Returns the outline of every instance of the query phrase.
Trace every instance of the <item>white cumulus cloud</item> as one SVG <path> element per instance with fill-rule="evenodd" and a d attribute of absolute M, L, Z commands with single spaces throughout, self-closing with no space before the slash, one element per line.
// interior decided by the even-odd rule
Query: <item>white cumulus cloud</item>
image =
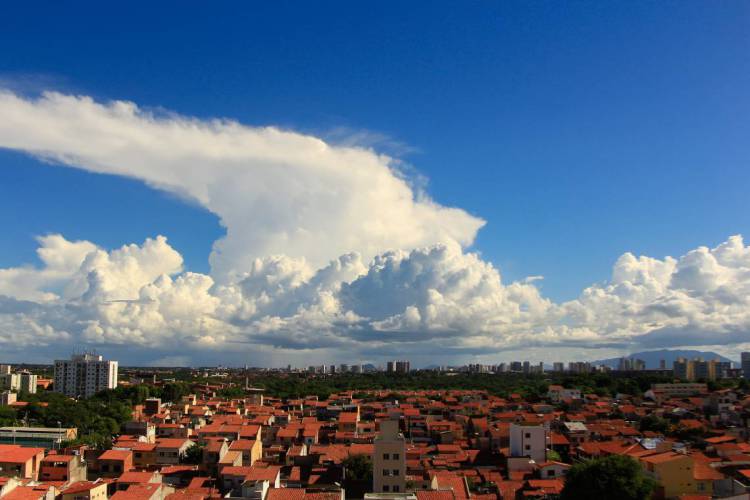
<path fill-rule="evenodd" d="M 441 206 L 414 190 L 398 171 L 395 160 L 360 147 L 335 147 L 313 136 L 267 127 L 249 127 L 227 120 L 202 121 L 174 115 L 149 113 L 128 102 L 98 103 L 89 98 L 49 92 L 36 99 L 27 99 L 8 92 L 0 92 L 0 147 L 11 148 L 88 171 L 128 176 L 197 202 L 218 216 L 226 229 L 226 236 L 215 243 L 211 259 L 214 275 L 221 279 L 250 268 L 256 259 L 278 254 L 305 259 L 316 268 L 343 254 L 356 250 L 367 259 L 392 248 L 409 249 L 439 242 L 456 242 L 465 246 L 471 244 L 484 221 L 460 209 Z"/>
<path fill-rule="evenodd" d="M 625 253 L 614 263 L 609 281 L 586 288 L 577 299 L 560 304 L 543 297 L 536 285 L 539 276 L 505 284 L 498 269 L 468 248 L 484 221 L 459 209 L 441 206 L 410 185 L 397 169 L 397 161 L 365 148 L 334 146 L 312 136 L 271 128 L 252 128 L 228 121 L 204 121 L 166 114 L 152 114 L 126 102 L 98 103 L 89 98 L 47 93 L 33 100 L 0 91 L 0 146 L 89 171 L 132 177 L 198 203 L 219 216 L 227 235 L 214 245 L 210 275 L 185 271 L 181 254 L 162 235 L 108 251 L 89 241 L 70 241 L 57 233 L 38 237 L 40 264 L 0 269 L 0 346 L 94 344 L 153 349 L 155 364 L 184 364 L 209 352 L 230 353 L 245 349 L 324 350 L 337 353 L 341 360 L 397 354 L 474 355 L 528 347 L 627 348 L 640 346 L 729 345 L 750 342 L 750 249 L 738 234 L 714 248 L 700 247 L 677 257 L 656 258 Z"/>

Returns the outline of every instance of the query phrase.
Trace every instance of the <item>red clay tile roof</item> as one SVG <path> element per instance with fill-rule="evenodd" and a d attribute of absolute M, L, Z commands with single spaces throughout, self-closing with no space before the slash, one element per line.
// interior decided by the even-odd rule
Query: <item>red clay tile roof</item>
<path fill-rule="evenodd" d="M 148 483 L 150 484 L 137 484 L 129 486 L 125 491 L 117 491 L 109 500 L 147 500 L 153 497 L 161 487 L 161 484 Z"/>
<path fill-rule="evenodd" d="M 98 460 L 126 460 L 132 456 L 132 452 L 129 450 L 106 450 L 103 454 L 99 456 Z"/>
<path fill-rule="evenodd" d="M 154 473 L 152 472 L 128 471 L 130 472 L 124 472 L 118 479 L 118 483 L 149 483 L 152 479 L 154 477 Z"/>
<path fill-rule="evenodd" d="M 91 489 L 102 485 L 106 483 L 100 482 L 83 481 L 79 481 L 72 484 L 67 488 L 62 491 L 66 494 L 71 494 L 83 492 L 91 490 Z"/>
<path fill-rule="evenodd" d="M 3 500 L 36 500 L 44 497 L 49 488 L 42 485 L 38 486 L 19 486 L 3 496 Z"/>
<path fill-rule="evenodd" d="M 44 448 L 32 448 L 22 447 L 19 445 L 0 445 L 0 462 L 7 463 L 24 463 L 36 456 L 45 452 Z"/>
<path fill-rule="evenodd" d="M 452 490 L 434 491 L 422 490 L 416 492 L 417 500 L 454 500 L 456 497 Z"/>

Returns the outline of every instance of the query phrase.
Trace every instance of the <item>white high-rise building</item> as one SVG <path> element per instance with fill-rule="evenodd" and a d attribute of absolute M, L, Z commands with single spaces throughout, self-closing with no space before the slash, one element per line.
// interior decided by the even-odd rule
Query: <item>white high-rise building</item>
<path fill-rule="evenodd" d="M 37 375 L 32 374 L 26 370 L 22 370 L 22 371 L 15 373 L 0 374 L 0 390 L 9 390 L 15 392 L 37 393 Z"/>
<path fill-rule="evenodd" d="M 71 356 L 71 360 L 55 360 L 54 390 L 71 397 L 89 397 L 103 390 L 116 388 L 118 375 L 118 361 L 105 361 L 101 355 L 86 353 Z"/>

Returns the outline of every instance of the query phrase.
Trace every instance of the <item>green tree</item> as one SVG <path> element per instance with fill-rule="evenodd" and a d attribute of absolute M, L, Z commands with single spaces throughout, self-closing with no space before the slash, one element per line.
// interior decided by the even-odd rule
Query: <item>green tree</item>
<path fill-rule="evenodd" d="M 233 386 L 222 389 L 218 391 L 218 395 L 223 398 L 232 399 L 238 399 L 242 398 L 246 396 L 245 390 L 239 386 Z"/>
<path fill-rule="evenodd" d="M 746 378 L 742 378 L 737 381 L 737 389 L 746 392 L 750 389 L 750 383 Z"/>
<path fill-rule="evenodd" d="M 656 482 L 646 476 L 638 463 L 630 457 L 623 455 L 612 455 L 607 457 L 583 462 L 575 465 L 569 470 L 561 497 L 562 500 L 599 500 L 603 498 L 610 500 L 645 500 L 649 499 L 656 486 Z"/>
<path fill-rule="evenodd" d="M 196 444 L 188 448 L 182 460 L 183 463 L 196 465 L 202 463 L 204 448 L 203 446 Z"/>
<path fill-rule="evenodd" d="M 342 463 L 344 467 L 345 474 L 344 479 L 344 487 L 347 493 L 347 498 L 362 498 L 367 491 L 371 491 L 373 476 L 373 467 L 371 457 L 365 454 L 355 454 L 347 457 Z"/>
<path fill-rule="evenodd" d="M 14 426 L 18 417 L 16 410 L 12 407 L 8 406 L 0 406 L 0 426 Z"/>
<path fill-rule="evenodd" d="M 179 402 L 182 397 L 190 394 L 190 387 L 187 383 L 180 382 L 164 384 L 161 394 L 161 399 L 165 402 Z"/>
<path fill-rule="evenodd" d="M 640 420 L 639 425 L 639 429 L 641 432 L 648 431 L 661 432 L 659 433 L 665 434 L 668 432 L 670 425 L 667 420 L 654 415 L 647 415 Z"/>

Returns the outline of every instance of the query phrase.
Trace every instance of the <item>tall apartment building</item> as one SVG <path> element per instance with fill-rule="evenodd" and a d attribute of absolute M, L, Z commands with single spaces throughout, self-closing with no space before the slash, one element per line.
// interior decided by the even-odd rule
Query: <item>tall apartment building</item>
<path fill-rule="evenodd" d="M 684 358 L 679 358 L 673 362 L 673 374 L 676 379 L 683 380 L 695 380 L 694 370 L 694 366 L 693 362 Z"/>
<path fill-rule="evenodd" d="M 380 422 L 380 431 L 374 442 L 373 471 L 373 492 L 378 493 L 405 493 L 406 483 L 405 439 L 399 428 L 399 422 L 395 420 L 385 420 Z"/>
<path fill-rule="evenodd" d="M 640 371 L 645 370 L 645 361 L 638 359 L 623 357 L 619 359 L 618 366 L 618 371 Z"/>
<path fill-rule="evenodd" d="M 55 360 L 54 390 L 71 397 L 89 397 L 103 390 L 113 389 L 117 386 L 118 368 L 118 362 L 105 360 L 102 356 L 90 353 L 72 355 L 71 360 Z"/>
<path fill-rule="evenodd" d="M 568 362 L 568 371 L 572 373 L 590 373 L 592 370 L 592 366 L 590 362 Z"/>
<path fill-rule="evenodd" d="M 675 378 L 682 380 L 692 381 L 701 379 L 706 380 L 713 380 L 725 377 L 728 371 L 731 367 L 730 363 L 713 360 L 706 361 L 701 358 L 690 360 L 683 358 L 678 358 L 673 364 L 673 370 Z"/>
<path fill-rule="evenodd" d="M 17 392 L 36 393 L 37 389 L 37 376 L 25 370 L 22 371 L 15 373 L 0 374 L 0 390 L 7 390 Z"/>
<path fill-rule="evenodd" d="M 18 378 L 18 392 L 37 393 L 37 375 L 31 373 L 25 370 L 24 370 L 15 374 Z"/>
<path fill-rule="evenodd" d="M 396 372 L 401 373 L 406 373 L 410 372 L 410 362 L 407 360 L 404 360 L 400 361 L 396 361 Z"/>
<path fill-rule="evenodd" d="M 400 360 L 398 361 L 388 361 L 386 367 L 386 371 L 390 373 L 408 373 L 410 370 L 410 362 L 405 360 Z"/>
<path fill-rule="evenodd" d="M 746 379 L 750 379 L 750 352 L 741 352 L 741 366 L 743 373 L 743 377 Z"/>

